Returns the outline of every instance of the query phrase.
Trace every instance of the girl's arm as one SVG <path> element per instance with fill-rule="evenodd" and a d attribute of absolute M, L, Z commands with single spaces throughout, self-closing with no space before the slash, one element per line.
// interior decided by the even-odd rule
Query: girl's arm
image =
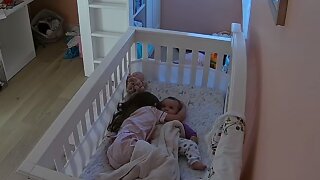
<path fill-rule="evenodd" d="M 165 118 L 165 122 L 171 121 L 174 120 L 180 120 L 178 121 L 183 122 L 185 120 L 186 116 L 186 107 L 182 102 L 182 107 L 180 111 L 176 114 L 167 114 Z"/>

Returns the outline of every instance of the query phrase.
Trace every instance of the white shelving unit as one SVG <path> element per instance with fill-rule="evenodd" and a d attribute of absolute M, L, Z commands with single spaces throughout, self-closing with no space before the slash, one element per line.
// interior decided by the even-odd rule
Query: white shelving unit
<path fill-rule="evenodd" d="M 137 21 L 142 23 L 142 27 L 146 27 L 146 0 L 134 0 L 130 1 L 130 26 L 135 26 L 134 21 Z M 140 1 L 140 3 L 137 3 L 137 1 Z"/>
<path fill-rule="evenodd" d="M 0 9 L 0 81 L 4 82 L 10 79 L 17 73 L 36 56 L 32 35 L 28 9 L 27 5 L 34 0 L 24 0 L 23 2 L 15 6 L 11 9 Z"/>
<path fill-rule="evenodd" d="M 160 20 L 161 4 L 161 0 L 146 0 L 146 27 L 149 28 L 160 28 Z"/>
<path fill-rule="evenodd" d="M 141 0 L 141 6 L 136 10 L 134 9 L 136 0 L 77 0 L 82 45 L 82 49 L 85 75 L 89 77 L 96 67 L 103 61 L 105 57 L 120 38 L 128 29 L 129 25 L 133 26 L 135 20 L 143 23 L 143 27 L 156 28 L 160 28 L 160 7 L 161 3 L 160 0 Z"/>
<path fill-rule="evenodd" d="M 129 0 L 77 0 L 78 6 L 78 10 L 80 26 L 83 55 L 84 71 L 86 76 L 90 76 L 90 75 L 116 43 L 123 34 L 128 29 L 129 23 Z"/>

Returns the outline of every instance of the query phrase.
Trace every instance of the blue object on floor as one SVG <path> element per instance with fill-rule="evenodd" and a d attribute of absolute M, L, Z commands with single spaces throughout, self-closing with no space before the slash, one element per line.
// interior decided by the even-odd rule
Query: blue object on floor
<path fill-rule="evenodd" d="M 142 44 L 139 42 L 137 42 L 137 59 L 141 59 L 142 57 L 142 50 L 143 52 L 142 48 Z M 154 49 L 154 46 L 153 46 L 149 44 L 148 45 L 148 56 L 149 56 L 153 53 Z"/>
<path fill-rule="evenodd" d="M 64 55 L 64 59 L 71 59 L 79 56 L 80 55 L 79 51 L 79 47 L 77 46 L 73 46 L 75 47 L 68 48 Z"/>

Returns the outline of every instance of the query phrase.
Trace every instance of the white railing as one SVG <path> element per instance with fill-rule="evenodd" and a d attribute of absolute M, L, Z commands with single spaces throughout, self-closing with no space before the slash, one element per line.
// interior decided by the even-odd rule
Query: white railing
<path fill-rule="evenodd" d="M 239 24 L 233 23 L 232 26 L 232 37 L 233 35 L 232 42 L 232 69 L 230 83 L 230 87 L 227 108 L 227 112 L 231 114 L 236 115 L 244 119 L 245 119 L 244 113 L 245 113 L 246 95 L 246 91 L 247 69 L 247 63 L 246 48 L 244 35 L 241 31 L 241 25 Z"/>

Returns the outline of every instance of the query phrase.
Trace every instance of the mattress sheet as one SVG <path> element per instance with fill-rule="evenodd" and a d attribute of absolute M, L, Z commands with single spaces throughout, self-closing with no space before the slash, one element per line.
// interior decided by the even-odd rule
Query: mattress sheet
<path fill-rule="evenodd" d="M 148 90 L 157 96 L 161 100 L 169 96 L 175 97 L 184 102 L 187 107 L 187 117 L 185 122 L 193 129 L 197 132 L 199 140 L 199 148 L 202 159 L 205 164 L 210 165 L 211 161 L 210 157 L 207 151 L 208 147 L 207 143 L 206 136 L 213 126 L 214 121 L 223 113 L 224 97 L 224 93 L 208 88 L 196 88 L 192 86 L 181 85 L 160 83 L 158 82 L 148 82 Z M 92 158 L 80 177 L 84 179 L 93 180 L 100 172 L 112 171 L 112 168 L 109 166 L 106 155 L 106 151 L 110 143 L 110 139 L 106 137 Z M 183 156 L 179 156 L 179 162 L 180 172 L 182 180 L 190 180 L 201 179 L 204 175 L 206 171 L 197 171 L 193 170 L 188 167 L 186 158 Z"/>

